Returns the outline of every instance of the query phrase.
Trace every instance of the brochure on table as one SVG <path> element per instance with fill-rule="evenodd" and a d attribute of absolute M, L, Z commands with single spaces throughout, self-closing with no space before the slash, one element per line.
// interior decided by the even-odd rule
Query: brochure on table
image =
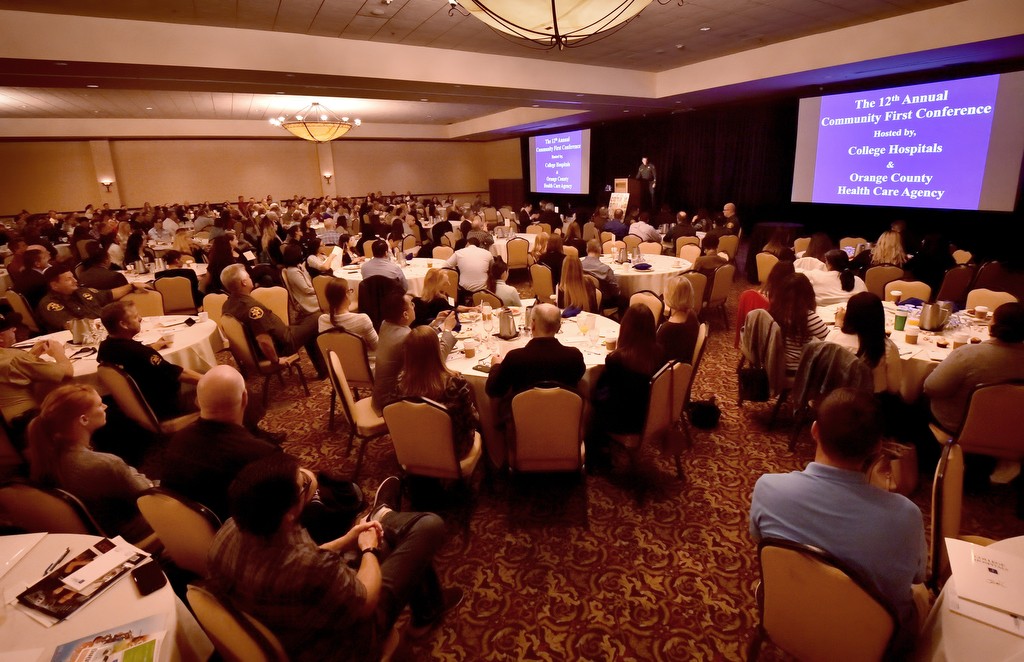
<path fill-rule="evenodd" d="M 955 585 L 955 599 L 951 601 L 951 610 L 982 621 L 1024 637 L 1024 558 L 1009 553 L 947 537 L 945 541 Z"/>
<path fill-rule="evenodd" d="M 63 644 L 56 649 L 50 662 L 152 662 L 159 659 L 159 650 L 165 635 L 165 616 L 156 615 L 118 626 Z"/>

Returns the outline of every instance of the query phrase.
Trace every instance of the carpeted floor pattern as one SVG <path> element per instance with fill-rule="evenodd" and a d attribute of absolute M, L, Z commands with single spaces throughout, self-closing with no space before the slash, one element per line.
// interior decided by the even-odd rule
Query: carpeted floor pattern
<path fill-rule="evenodd" d="M 684 453 L 685 482 L 677 480 L 672 459 L 648 448 L 638 478 L 624 478 L 622 470 L 582 476 L 556 475 L 519 478 L 476 470 L 468 540 L 459 521 L 466 511 L 449 503 L 466 501 L 456 493 L 437 509 L 449 522 L 450 540 L 436 561 L 444 584 L 462 587 L 467 592 L 463 605 L 427 637 L 401 643 L 396 660 L 741 660 L 756 623 L 754 589 L 758 576 L 755 547 L 748 534 L 749 499 L 754 482 L 762 473 L 800 470 L 813 456 L 812 440 L 806 435 L 794 454 L 786 450 L 789 427 L 784 420 L 772 431 L 765 429 L 771 404 L 736 405 L 737 350 L 733 349 L 733 333 L 716 322 L 694 389 L 695 400 L 716 395 L 723 414 L 717 430 L 695 430 L 695 445 Z M 313 394 L 307 400 L 295 382 L 275 383 L 266 427 L 289 434 L 284 447 L 308 466 L 348 475 L 355 467 L 355 453 L 347 454 L 348 428 L 342 415 L 333 434 L 327 428 L 330 387 L 326 381 L 311 383 Z M 1024 522 L 1015 518 L 1013 487 L 997 486 L 983 496 L 966 496 L 963 531 L 1001 539 L 1024 534 Z M 359 482 L 370 498 L 381 479 L 399 471 L 388 436 L 369 442 Z M 927 525 L 931 480 L 923 477 L 914 499 L 922 508 Z M 729 303 L 730 324 L 734 323 L 736 295 L 749 285 L 737 282 Z M 769 645 L 764 652 L 768 659 L 780 657 Z"/>

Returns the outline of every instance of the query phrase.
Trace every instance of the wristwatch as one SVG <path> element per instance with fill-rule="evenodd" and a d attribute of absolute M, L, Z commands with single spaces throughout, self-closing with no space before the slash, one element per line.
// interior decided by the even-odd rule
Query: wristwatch
<path fill-rule="evenodd" d="M 382 553 L 379 547 L 368 547 L 360 551 L 360 557 L 367 554 L 371 554 L 377 558 L 379 563 L 382 559 Z"/>

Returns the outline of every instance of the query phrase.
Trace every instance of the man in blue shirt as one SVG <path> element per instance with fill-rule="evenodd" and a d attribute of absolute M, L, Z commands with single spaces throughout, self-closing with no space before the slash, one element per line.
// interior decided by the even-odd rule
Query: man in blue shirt
<path fill-rule="evenodd" d="M 628 232 L 628 227 L 623 221 L 624 215 L 622 209 L 615 209 L 613 219 L 608 221 L 605 225 L 603 231 L 610 232 L 615 236 L 615 240 L 621 241 Z"/>
<path fill-rule="evenodd" d="M 371 246 L 372 258 L 363 263 L 361 270 L 361 275 L 364 280 L 380 275 L 396 280 L 401 286 L 403 291 L 408 291 L 407 278 L 399 265 L 388 258 L 388 243 L 378 238 Z"/>
<path fill-rule="evenodd" d="M 912 646 L 917 630 L 917 616 L 911 585 L 924 580 L 927 555 L 922 516 L 919 508 L 905 496 L 887 492 L 868 483 L 864 467 L 880 446 L 881 430 L 878 408 L 871 394 L 849 389 L 837 389 L 821 403 L 812 431 L 817 447 L 814 461 L 802 472 L 763 475 L 754 486 L 750 516 L 750 532 L 755 541 L 771 537 L 812 545 L 823 549 L 858 571 L 893 604 L 899 615 L 898 647 Z"/>

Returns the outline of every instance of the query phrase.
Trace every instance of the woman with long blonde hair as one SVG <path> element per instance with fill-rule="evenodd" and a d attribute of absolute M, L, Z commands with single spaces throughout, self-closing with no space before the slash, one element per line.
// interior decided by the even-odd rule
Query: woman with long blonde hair
<path fill-rule="evenodd" d="M 557 303 L 560 308 L 578 307 L 584 311 L 594 313 L 599 312 L 597 303 L 596 290 L 592 282 L 585 278 L 580 260 L 568 257 L 563 260 L 561 279 L 558 284 Z"/>
<path fill-rule="evenodd" d="M 54 390 L 43 401 L 39 414 L 28 426 L 28 455 L 32 480 L 45 486 L 64 489 L 80 499 L 107 533 L 137 540 L 148 530 L 137 509 L 135 500 L 142 491 L 152 486 L 152 482 L 115 455 L 93 451 L 91 444 L 92 434 L 106 423 L 106 407 L 93 387 L 69 383 Z"/>
<path fill-rule="evenodd" d="M 665 295 L 665 303 L 671 311 L 669 318 L 657 329 L 657 343 L 661 347 L 666 358 L 691 364 L 699 330 L 699 322 L 693 308 L 695 303 L 692 285 L 689 279 L 681 274 L 668 279 Z"/>
<path fill-rule="evenodd" d="M 445 406 L 451 415 L 453 439 L 457 458 L 464 457 L 472 446 L 474 439 L 474 432 L 479 429 L 480 419 L 471 388 L 463 376 L 450 370 L 445 366 L 437 333 L 430 326 L 421 326 L 411 330 L 404 343 L 404 367 L 399 379 L 399 391 L 402 397 L 421 397 L 433 400 Z"/>
<path fill-rule="evenodd" d="M 548 243 L 550 236 L 547 232 L 542 232 L 536 235 L 535 241 L 532 253 L 534 258 L 538 258 L 546 252 Z"/>
<path fill-rule="evenodd" d="M 903 249 L 902 238 L 899 233 L 892 231 L 886 231 L 881 234 L 871 252 L 871 265 L 893 265 L 901 268 L 907 261 L 907 256 Z"/>

